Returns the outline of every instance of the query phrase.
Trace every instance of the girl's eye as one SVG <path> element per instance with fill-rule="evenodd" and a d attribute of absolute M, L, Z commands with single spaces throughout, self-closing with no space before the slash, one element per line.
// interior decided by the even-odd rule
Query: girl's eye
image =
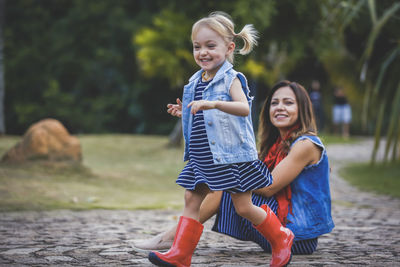
<path fill-rule="evenodd" d="M 208 46 L 209 48 L 213 48 L 217 45 L 213 44 L 209 44 Z"/>
<path fill-rule="evenodd" d="M 277 101 L 273 101 L 272 100 L 271 105 L 276 106 L 274 105 L 278 105 L 278 102 Z"/>

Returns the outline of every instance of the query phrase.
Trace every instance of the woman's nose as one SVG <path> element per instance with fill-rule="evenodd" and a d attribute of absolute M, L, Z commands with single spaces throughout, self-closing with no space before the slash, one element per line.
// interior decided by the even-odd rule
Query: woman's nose
<path fill-rule="evenodd" d="M 276 107 L 277 110 L 283 110 L 284 108 L 284 107 L 283 103 L 278 103 L 278 105 Z"/>

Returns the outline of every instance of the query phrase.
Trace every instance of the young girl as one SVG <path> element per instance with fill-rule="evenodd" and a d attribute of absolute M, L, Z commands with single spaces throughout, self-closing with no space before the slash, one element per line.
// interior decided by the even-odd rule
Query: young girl
<path fill-rule="evenodd" d="M 185 145 L 184 160 L 188 162 L 177 179 L 177 183 L 185 188 L 185 205 L 183 214 L 180 218 L 172 247 L 167 253 L 150 252 L 149 259 L 152 263 L 162 266 L 190 266 L 192 255 L 202 234 L 203 226 L 199 221 L 199 214 L 200 206 L 208 193 L 212 191 L 225 191 L 230 193 L 234 207 L 237 213 L 251 222 L 256 229 L 271 243 L 272 249 L 271 266 L 283 266 L 289 263 L 291 256 L 291 248 L 294 236 L 290 230 L 282 226 L 275 214 L 268 209 L 265 210 L 252 204 L 251 191 L 268 186 L 273 182 L 271 176 L 266 166 L 258 159 L 250 112 L 251 99 L 245 77 L 232 68 L 233 56 L 235 49 L 235 38 L 243 38 L 244 46 L 238 53 L 248 54 L 256 43 L 256 32 L 251 25 L 246 25 L 240 33 L 236 34 L 234 30 L 234 24 L 226 14 L 219 12 L 215 12 L 193 24 L 192 32 L 193 54 L 196 62 L 202 69 L 191 77 L 183 92 L 183 104 L 177 99 L 177 105 L 169 105 L 169 113 L 182 117 Z"/>

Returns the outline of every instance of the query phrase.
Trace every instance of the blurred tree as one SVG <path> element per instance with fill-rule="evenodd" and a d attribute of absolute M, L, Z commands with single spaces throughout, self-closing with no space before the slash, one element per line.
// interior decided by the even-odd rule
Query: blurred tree
<path fill-rule="evenodd" d="M 390 150 L 392 150 L 392 161 L 396 158 L 397 147 L 400 136 L 399 120 L 400 106 L 400 80 L 398 74 L 400 70 L 400 35 L 398 30 L 399 18 L 395 16 L 400 13 L 400 4 L 392 1 L 380 1 L 376 3 L 374 0 L 349 0 L 347 1 L 326 1 L 323 7 L 326 18 L 321 25 L 325 30 L 321 31 L 325 34 L 320 40 L 319 53 L 321 60 L 326 65 L 331 77 L 337 79 L 337 84 L 341 84 L 349 92 L 351 97 L 356 100 L 364 98 L 364 101 L 353 101 L 361 106 L 356 109 L 362 110 L 360 118 L 365 131 L 375 128 L 375 145 L 371 162 L 375 161 L 382 134 L 386 132 L 387 138 L 385 153 L 385 160 L 387 160 Z"/>
<path fill-rule="evenodd" d="M 18 0 L 10 2 L 6 9 L 6 14 L 9 19 L 5 29 L 6 42 L 5 46 L 7 77 L 7 92 L 6 97 L 7 123 L 10 127 L 10 132 L 21 133 L 32 123 L 44 117 L 53 117 L 59 119 L 73 132 L 128 132 L 145 130 L 140 126 L 143 122 L 141 96 L 144 86 L 134 78 L 137 78 L 134 51 L 130 43 L 131 35 L 137 26 L 147 22 L 149 9 L 155 13 L 155 7 L 146 1 L 133 1 L 119 0 L 111 2 L 102 0 L 96 1 L 65 0 L 53 1 L 46 0 L 40 1 Z"/>
<path fill-rule="evenodd" d="M 368 65 L 377 48 L 378 36 L 385 33 L 386 27 L 395 14 L 400 14 L 400 3 L 393 3 L 389 5 L 385 5 L 384 8 L 377 9 L 375 0 L 368 0 L 368 7 L 372 25 L 361 60 L 362 65 L 360 77 L 361 81 L 366 84 L 367 90 L 365 94 L 364 109 L 364 126 L 368 117 L 373 117 L 367 112 L 369 105 L 378 104 L 379 108 L 377 119 L 377 126 L 375 132 L 375 144 L 372 156 L 372 163 L 376 162 L 376 156 L 380 143 L 382 132 L 384 118 L 388 118 L 384 162 L 388 161 L 390 150 L 392 150 L 392 161 L 397 160 L 398 145 L 400 138 L 400 79 L 398 75 L 400 68 L 400 34 L 397 35 L 397 40 L 392 40 L 393 44 L 388 44 L 388 50 L 382 59 L 380 58 L 375 68 Z M 368 70 L 372 70 L 372 74 L 368 74 Z M 397 26 L 395 31 L 398 32 Z"/>
<path fill-rule="evenodd" d="M 3 32 L 4 26 L 5 0 L 0 0 L 0 135 L 5 134 L 6 132 L 5 125 L 4 104 L 5 83 L 4 82 L 4 68 L 3 49 L 4 45 Z"/>
<path fill-rule="evenodd" d="M 60 120 L 74 133 L 124 132 L 163 134 L 170 132 L 176 121 L 165 112 L 165 105 L 181 95 L 182 86 L 197 68 L 192 58 L 190 32 L 192 24 L 198 19 L 215 10 L 225 11 L 232 16 L 238 32 L 245 24 L 252 23 L 260 33 L 259 45 L 247 56 L 235 57 L 235 68 L 245 73 L 248 78 L 252 92 L 256 95 L 255 108 L 258 115 L 259 104 L 266 96 L 268 88 L 278 80 L 285 79 L 295 80 L 307 86 L 316 77 L 322 82 L 324 91 L 338 84 L 344 87 L 355 110 L 362 111 L 361 99 L 370 83 L 373 89 L 381 76 L 380 93 L 387 92 L 387 99 L 397 99 L 394 95 L 398 70 L 398 52 L 392 52 L 399 39 L 396 15 L 392 15 L 379 30 L 368 62 L 368 70 L 365 82 L 359 80 L 363 55 L 372 26 L 371 13 L 368 8 L 369 0 L 300 0 L 296 1 L 284 0 L 227 0 L 215 1 L 209 0 L 189 2 L 182 0 L 163 1 L 129 0 L 57 0 L 15 0 L 8 1 L 4 11 L 8 23 L 3 26 L 6 88 L 5 107 L 7 133 L 22 134 L 30 124 L 44 117 L 53 117 Z M 391 0 L 380 0 L 376 7 L 376 22 L 380 21 L 393 4 Z M 371 102 L 368 114 L 378 113 L 375 104 Z M 385 118 L 383 125 L 389 125 Z M 361 112 L 355 112 L 357 118 Z"/>

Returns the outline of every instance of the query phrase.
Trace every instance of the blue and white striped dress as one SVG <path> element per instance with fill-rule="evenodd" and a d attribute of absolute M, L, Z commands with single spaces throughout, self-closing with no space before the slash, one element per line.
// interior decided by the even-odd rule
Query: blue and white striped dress
<path fill-rule="evenodd" d="M 272 177 L 266 165 L 259 160 L 248 162 L 229 164 L 214 164 L 212 154 L 210 149 L 204 122 L 203 111 L 198 111 L 193 118 L 192 130 L 189 145 L 189 160 L 176 181 L 176 183 L 187 189 L 192 190 L 199 184 L 205 184 L 213 191 L 226 191 L 231 193 L 244 192 L 268 186 L 272 183 Z M 199 82 L 196 88 L 194 100 L 201 100 L 203 92 L 209 82 Z"/>

